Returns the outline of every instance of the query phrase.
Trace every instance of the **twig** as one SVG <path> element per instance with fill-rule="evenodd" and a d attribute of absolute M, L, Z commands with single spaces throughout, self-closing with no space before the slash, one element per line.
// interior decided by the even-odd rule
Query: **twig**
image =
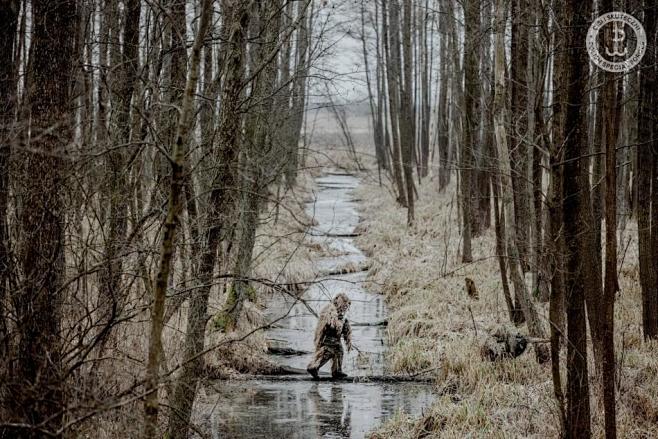
<path fill-rule="evenodd" d="M 469 304 L 467 307 L 469 311 L 473 325 L 473 326 L 475 333 L 476 338 L 478 335 L 478 333 L 476 325 L 474 318 L 474 316 L 471 308 Z"/>
<path fill-rule="evenodd" d="M 436 366 L 434 367 L 422 370 L 413 374 L 407 375 L 410 377 L 416 377 L 416 376 L 431 372 L 438 369 L 442 368 L 442 366 Z"/>

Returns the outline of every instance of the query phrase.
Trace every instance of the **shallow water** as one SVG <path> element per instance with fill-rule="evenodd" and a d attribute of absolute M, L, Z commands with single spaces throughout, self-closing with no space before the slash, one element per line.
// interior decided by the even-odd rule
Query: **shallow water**
<path fill-rule="evenodd" d="M 409 383 L 380 384 L 300 381 L 296 382 L 253 381 L 218 382 L 221 389 L 217 406 L 211 407 L 210 423 L 214 438 L 362 438 L 370 431 L 399 410 L 416 414 L 430 402 L 428 385 Z M 213 397 L 213 391 L 208 391 L 208 396 Z"/>
<path fill-rule="evenodd" d="M 211 383 L 205 390 L 206 400 L 199 409 L 210 424 L 214 438 L 361 438 L 399 410 L 417 415 L 432 402 L 431 387 L 425 384 L 405 383 L 347 383 L 335 382 L 242 380 Z M 346 317 L 352 322 L 354 350 L 344 356 L 343 371 L 352 376 L 385 375 L 386 328 L 382 326 L 361 326 L 357 324 L 382 322 L 388 315 L 382 296 L 365 290 L 362 286 L 367 276 L 366 270 L 348 274 L 325 276 L 317 280 L 304 294 L 304 300 L 317 314 L 337 292 L 345 292 L 353 303 Z M 352 192 L 360 182 L 357 177 L 336 173 L 329 173 L 316 179 L 319 189 L 313 202 L 306 205 L 307 212 L 317 222 L 309 234 L 332 252 L 333 256 L 320 258 L 315 262 L 322 271 L 328 273 L 347 265 L 365 266 L 368 260 L 347 235 L 352 234 L 359 220 Z M 313 335 L 317 319 L 305 305 L 283 295 L 273 297 L 268 307 L 268 320 L 281 319 L 267 333 L 272 345 L 308 352 L 304 355 L 271 357 L 279 364 L 305 369 L 312 355 L 313 347 Z M 327 363 L 322 371 L 330 371 Z"/>

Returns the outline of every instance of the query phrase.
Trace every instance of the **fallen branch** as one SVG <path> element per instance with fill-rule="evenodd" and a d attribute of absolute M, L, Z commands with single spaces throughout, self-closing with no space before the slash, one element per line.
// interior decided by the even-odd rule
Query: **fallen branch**
<path fill-rule="evenodd" d="M 430 377 L 420 377 L 418 376 L 432 371 L 439 368 L 437 367 L 423 370 L 414 374 L 406 375 L 385 375 L 363 376 L 350 376 L 340 379 L 333 379 L 330 374 L 320 372 L 318 380 L 313 379 L 307 371 L 303 369 L 285 366 L 277 366 L 276 368 L 266 373 L 255 375 L 244 375 L 237 378 L 230 379 L 287 382 L 318 381 L 330 381 L 351 383 L 370 382 L 393 383 L 415 382 L 422 383 L 430 383 L 435 380 Z"/>
<path fill-rule="evenodd" d="M 341 267 L 323 274 L 325 276 L 332 276 L 349 274 L 353 273 L 362 272 L 368 271 L 370 267 L 368 266 L 363 266 L 355 269 L 354 268 L 346 267 Z"/>
<path fill-rule="evenodd" d="M 270 346 L 268 349 L 268 354 L 272 355 L 291 356 L 298 356 L 310 354 L 311 352 L 299 350 L 287 347 L 274 347 Z"/>
<path fill-rule="evenodd" d="M 420 375 L 435 371 L 436 370 L 441 368 L 443 366 L 435 366 L 437 367 L 433 367 L 419 371 L 415 373 L 409 375 L 410 378 L 416 377 Z"/>
<path fill-rule="evenodd" d="M 339 183 L 338 184 L 334 183 L 335 184 L 329 183 L 319 183 L 318 185 L 321 189 L 340 190 L 351 190 L 355 189 L 355 187 L 350 185 L 343 185 Z"/>
<path fill-rule="evenodd" d="M 350 233 L 311 233 L 308 235 L 315 237 L 320 237 L 341 238 L 355 238 L 361 236 L 361 233 L 357 233 L 354 232 Z"/>
<path fill-rule="evenodd" d="M 343 172 L 333 171 L 329 170 L 331 171 L 326 171 L 325 175 L 338 176 L 342 176 L 357 177 L 356 174 L 355 174 L 351 172 Z"/>
<path fill-rule="evenodd" d="M 299 376 L 310 375 L 305 369 L 301 369 L 282 365 L 277 365 L 274 369 L 269 372 L 257 375 L 245 375 L 240 378 L 247 379 L 263 379 L 261 378 L 254 378 L 257 377 L 261 377 L 268 376 L 272 377 L 283 376 Z M 327 377 L 330 375 L 326 375 Z"/>
<path fill-rule="evenodd" d="M 543 338 L 527 337 L 527 342 L 530 343 L 550 343 L 550 339 Z"/>
<path fill-rule="evenodd" d="M 286 374 L 282 375 L 253 375 L 242 377 L 242 379 L 249 380 L 274 381 L 277 382 L 311 382 L 318 381 L 325 382 L 329 381 L 347 383 L 406 383 L 410 382 L 415 383 L 432 383 L 435 379 L 415 376 L 381 375 L 367 376 L 351 376 L 340 379 L 335 379 L 327 374 L 323 374 L 316 380 L 305 371 L 303 375 L 297 374 L 290 375 Z"/>
<path fill-rule="evenodd" d="M 388 320 L 381 320 L 383 321 L 373 322 L 354 322 L 350 321 L 350 325 L 354 327 L 354 326 L 367 327 L 377 327 L 381 326 L 383 327 L 388 326 Z"/>

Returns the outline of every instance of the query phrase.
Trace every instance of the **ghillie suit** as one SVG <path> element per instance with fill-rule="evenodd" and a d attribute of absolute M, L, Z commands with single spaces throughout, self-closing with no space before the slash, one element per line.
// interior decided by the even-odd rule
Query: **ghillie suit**
<path fill-rule="evenodd" d="M 474 281 L 470 278 L 466 277 L 465 280 L 466 291 L 468 296 L 473 299 L 478 300 L 479 300 L 479 296 L 477 288 Z"/>
<path fill-rule="evenodd" d="M 343 347 L 342 348 L 341 337 L 345 340 L 349 352 L 352 346 L 351 341 L 352 332 L 349 322 L 345 319 L 345 315 L 350 305 L 350 300 L 345 294 L 340 293 L 333 298 L 332 302 L 323 308 L 320 314 L 318 323 L 315 333 L 315 345 L 316 351 L 313 359 L 308 365 L 307 370 L 313 377 L 317 379 L 319 369 L 330 360 L 332 360 L 332 377 L 337 378 L 343 378 L 347 376 L 342 371 Z"/>
<path fill-rule="evenodd" d="M 516 358 L 525 352 L 529 342 L 528 338 L 524 336 L 514 329 L 503 326 L 498 326 L 489 331 L 490 336 L 487 339 L 481 349 L 481 355 L 483 359 L 491 361 L 496 361 L 507 358 Z"/>

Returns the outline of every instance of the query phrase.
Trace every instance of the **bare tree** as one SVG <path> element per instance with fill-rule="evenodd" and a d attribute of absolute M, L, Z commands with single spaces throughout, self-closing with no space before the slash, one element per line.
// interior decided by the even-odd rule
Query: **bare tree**
<path fill-rule="evenodd" d="M 439 172 L 439 187 L 442 191 L 450 182 L 450 170 L 448 166 L 449 158 L 450 154 L 449 149 L 449 120 L 448 97 L 449 71 L 448 67 L 450 59 L 448 51 L 448 13 L 447 2 L 451 0 L 441 0 L 440 5 L 440 16 L 439 20 L 440 38 L 440 58 L 439 62 L 440 68 L 439 76 L 438 105 L 438 120 L 437 124 L 438 136 Z"/>
<path fill-rule="evenodd" d="M 602 390 L 605 415 L 605 434 L 607 439 L 616 439 L 615 354 L 614 331 L 614 313 L 615 297 L 619 288 L 617 274 L 617 141 L 620 119 L 620 106 L 621 90 L 622 82 L 618 75 L 613 74 L 608 77 L 603 89 L 602 118 L 599 122 L 602 126 L 605 119 L 605 269 L 604 288 L 598 312 L 601 326 L 600 338 L 601 362 L 600 360 Z M 612 0 L 602 0 L 601 5 L 602 12 L 614 12 L 614 7 Z M 608 30 L 605 41 L 608 45 L 612 44 L 612 32 Z M 600 232 L 596 239 L 600 240 Z M 593 313 L 590 308 L 588 312 Z"/>
<path fill-rule="evenodd" d="M 540 320 L 531 298 L 527 291 L 521 265 L 521 261 L 517 246 L 517 239 L 514 218 L 515 207 L 513 202 L 512 175 L 505 123 L 505 79 L 504 24 L 504 9 L 502 0 L 498 0 L 496 8 L 495 71 L 495 99 L 494 103 L 495 119 L 495 131 L 498 157 L 500 164 L 500 172 L 502 207 L 504 215 L 507 258 L 509 262 L 510 276 L 514 285 L 515 295 L 519 302 L 527 323 L 529 332 L 534 337 L 543 337 L 544 335 Z M 538 362 L 542 363 L 548 360 L 548 353 L 544 345 L 536 345 L 535 350 Z"/>
<path fill-rule="evenodd" d="M 107 154 L 107 174 L 108 228 L 105 252 L 106 261 L 101 273 L 103 280 L 103 291 L 99 298 L 99 308 L 106 325 L 101 328 L 103 340 L 109 335 L 108 327 L 116 318 L 124 304 L 126 292 L 122 291 L 120 284 L 123 270 L 123 260 L 122 251 L 124 250 L 128 224 L 129 186 L 126 147 L 131 139 L 130 109 L 139 69 L 138 48 L 141 3 L 136 0 L 131 0 L 124 9 L 124 19 L 119 20 L 119 8 L 117 3 L 108 6 L 108 14 L 112 15 L 110 27 L 112 46 L 110 50 L 111 70 L 116 73 L 110 74 L 111 82 L 109 99 L 111 103 L 110 127 L 113 145 L 119 145 Z M 120 20 L 124 24 L 123 35 L 121 40 L 119 24 Z"/>
<path fill-rule="evenodd" d="M 515 213 L 515 222 L 517 230 L 518 246 L 524 272 L 528 271 L 528 263 L 529 245 L 528 247 L 531 213 L 530 207 L 529 176 L 529 147 L 528 116 L 529 112 L 528 99 L 528 69 L 529 9 L 527 0 L 511 0 L 512 29 L 510 81 L 511 85 L 511 115 L 510 152 L 512 156 Z"/>
<path fill-rule="evenodd" d="M 585 39 L 591 12 L 591 3 L 587 1 L 566 0 L 564 9 L 566 21 L 566 33 L 565 46 L 567 51 L 565 59 L 566 65 L 562 79 L 566 92 L 566 100 L 569 104 L 566 108 L 564 123 L 564 138 L 565 150 L 563 172 L 563 225 L 567 253 L 565 267 L 565 288 L 567 292 L 567 390 L 566 433 L 567 437 L 587 438 L 591 436 L 587 358 L 587 329 L 585 307 L 586 289 L 594 287 L 584 275 L 584 271 L 591 271 L 593 262 L 587 255 L 590 243 L 585 232 L 589 218 L 586 212 L 591 209 L 589 198 L 589 182 L 583 158 L 587 153 L 587 125 L 585 99 L 588 64 L 587 54 L 580 49 Z"/>
<path fill-rule="evenodd" d="M 471 245 L 471 238 L 474 220 L 473 208 L 474 204 L 473 195 L 476 191 L 472 182 L 474 182 L 474 150 L 477 138 L 480 97 L 476 43 L 480 25 L 480 2 L 470 0 L 465 3 L 464 10 L 465 17 L 464 60 L 465 90 L 464 88 L 465 120 L 463 128 L 463 137 L 464 141 L 460 153 L 460 166 L 462 201 L 462 261 L 466 263 L 473 260 Z"/>
<path fill-rule="evenodd" d="M 403 12 L 402 45 L 403 63 L 404 67 L 403 72 L 403 80 L 400 85 L 401 106 L 400 119 L 400 130 L 402 161 L 405 185 L 407 206 L 407 224 L 412 225 L 414 221 L 414 201 L 415 193 L 413 177 L 413 172 L 414 150 L 416 142 L 415 121 L 415 109 L 412 97 L 412 93 L 414 81 L 412 70 L 414 64 L 412 48 L 412 11 L 411 0 L 403 0 L 404 9 Z M 395 2 L 398 0 L 391 0 Z"/>
<path fill-rule="evenodd" d="M 565 121 L 567 84 L 565 78 L 566 72 L 566 51 L 557 51 L 553 60 L 553 100 L 552 104 L 553 122 L 551 127 L 550 162 L 549 211 L 549 225 L 546 237 L 546 244 L 542 247 L 549 252 L 549 258 L 551 281 L 549 312 L 551 347 L 551 363 L 554 393 L 556 397 L 560 411 L 563 432 L 565 431 L 566 419 L 564 396 L 560 367 L 560 346 L 565 333 L 565 301 L 564 264 L 563 259 L 565 250 L 564 235 L 562 231 L 562 219 L 563 187 L 564 127 Z M 564 0 L 554 0 L 553 5 L 556 12 L 556 25 L 565 21 L 564 15 L 565 11 Z M 556 29 L 553 39 L 553 47 L 564 47 L 566 40 L 566 33 L 564 27 Z"/>
<path fill-rule="evenodd" d="M 17 67 L 16 63 L 18 54 L 17 40 L 15 36 L 18 25 L 19 7 L 19 1 L 9 1 L 0 4 L 0 25 L 4 30 L 0 36 L 0 57 L 6 61 L 0 64 L 0 341 L 0 380 L 6 379 L 5 374 L 9 373 L 8 365 L 5 360 L 9 357 L 9 337 L 7 317 L 7 311 L 3 305 L 8 298 L 11 267 L 9 243 L 9 233 L 7 220 L 9 196 L 9 164 L 13 134 L 14 116 L 17 106 Z"/>
<path fill-rule="evenodd" d="M 32 426 L 39 426 L 47 431 L 57 431 L 61 425 L 65 394 L 62 364 L 63 345 L 60 337 L 62 305 L 65 293 L 64 284 L 64 227 L 65 211 L 62 194 L 67 167 L 66 153 L 73 138 L 73 113 L 71 92 L 76 79 L 75 66 L 75 38 L 78 27 L 75 1 L 63 1 L 53 4 L 47 1 L 36 0 L 32 2 L 33 26 L 30 60 L 31 70 L 27 91 L 30 119 L 29 148 L 22 148 L 16 156 L 16 163 L 20 169 L 17 175 L 18 197 L 21 201 L 19 218 L 22 240 L 18 253 L 22 281 L 13 292 L 12 299 L 15 309 L 20 340 L 10 391 L 17 398 L 12 407 L 11 417 L 17 424 L 26 426 L 9 433 L 14 437 L 40 437 L 42 433 Z"/>
<path fill-rule="evenodd" d="M 146 397 L 144 403 L 144 438 L 152 438 L 156 436 L 159 405 L 158 395 L 159 379 L 159 367 L 162 354 L 162 332 L 164 321 L 165 300 L 171 269 L 171 264 L 179 219 L 183 206 L 182 205 L 186 151 L 193 120 L 193 109 L 194 95 L 199 77 L 199 67 L 204 38 L 209 27 L 212 16 L 212 0 L 203 0 L 200 25 L 195 39 L 190 58 L 190 71 L 187 78 L 174 142 L 171 149 L 170 163 L 172 171 L 171 182 L 169 189 L 167 215 L 165 222 L 165 231 L 162 239 L 159 265 L 151 310 L 151 330 L 149 343 L 146 385 L 145 389 Z"/>
<path fill-rule="evenodd" d="M 312 36 L 313 12 L 313 3 L 307 0 L 303 2 L 299 2 L 297 8 L 297 14 L 299 23 L 299 27 L 296 37 L 296 57 L 292 88 L 292 107 L 290 111 L 291 126 L 289 143 L 291 150 L 288 160 L 288 165 L 286 173 L 288 185 L 291 185 L 295 180 L 299 165 L 299 147 L 306 106 L 308 76 L 311 63 L 311 57 L 309 51 L 310 41 Z"/>
<path fill-rule="evenodd" d="M 400 89 L 401 75 L 400 35 L 399 28 L 399 0 L 382 0 L 384 50 L 386 55 L 387 65 L 386 73 L 387 79 L 389 102 L 390 126 L 391 137 L 393 174 L 398 194 L 398 202 L 403 206 L 408 206 L 407 191 L 404 180 L 403 169 L 403 161 L 401 153 L 401 138 L 400 115 L 402 110 Z"/>
<path fill-rule="evenodd" d="M 652 150 L 652 145 L 655 151 L 655 142 L 654 138 L 656 125 L 653 120 L 656 104 L 656 75 L 654 50 L 649 49 L 642 61 L 642 67 L 640 71 L 640 98 L 638 118 L 637 185 L 646 189 L 638 191 L 637 208 L 640 285 L 642 289 L 643 329 L 645 339 L 658 339 L 658 296 L 656 292 L 658 277 L 655 260 L 654 238 L 658 233 L 658 229 L 654 230 L 652 218 L 652 202 L 658 187 L 655 171 L 656 154 Z M 644 0 L 644 25 L 650 41 L 655 41 L 656 29 L 656 2 L 652 0 Z"/>

